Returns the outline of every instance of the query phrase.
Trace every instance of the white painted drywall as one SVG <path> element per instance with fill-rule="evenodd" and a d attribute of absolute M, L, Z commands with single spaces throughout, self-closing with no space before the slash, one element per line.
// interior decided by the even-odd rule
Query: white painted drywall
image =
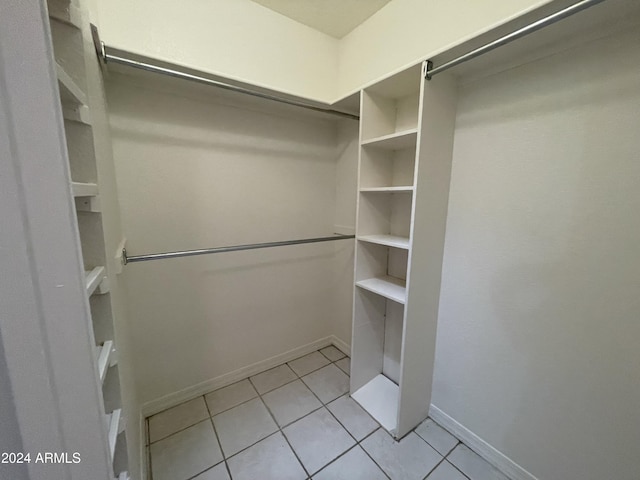
<path fill-rule="evenodd" d="M 330 235 L 335 225 L 338 136 L 336 125 L 287 106 L 287 113 L 269 105 L 266 112 L 243 97 L 237 102 L 228 97 L 216 99 L 212 89 L 190 92 L 188 83 L 175 90 L 140 88 L 135 81 L 112 74 L 108 94 L 118 185 L 128 252 L 134 254 L 283 240 Z M 338 314 L 347 323 L 350 319 L 351 280 L 342 292 L 335 288 L 337 260 L 342 258 L 342 248 L 331 242 L 126 265 L 123 275 L 127 284 L 136 375 L 140 402 L 149 402 L 331 335 L 336 314 L 336 295 L 343 295 L 347 310 Z"/>
<path fill-rule="evenodd" d="M 99 0 L 98 7 L 101 39 L 108 45 L 181 65 L 305 97 L 329 100 L 336 97 L 338 40 L 292 20 L 249 0 L 217 0 L 213 1 L 185 0 L 178 2 L 170 0 L 137 0 L 133 2 L 125 0 Z"/>
<path fill-rule="evenodd" d="M 389 74 L 420 62 L 435 52 L 444 50 L 447 46 L 456 44 L 549 2 L 549 0 L 496 0 L 488 1 L 466 0 L 394 0 L 388 4 L 341 40 L 339 48 L 339 80 L 337 88 L 340 95 L 345 95 Z"/>
<path fill-rule="evenodd" d="M 183 1 L 119 0 L 91 0 L 92 18 L 99 22 L 101 36 L 107 45 L 204 71 L 324 102 L 333 102 L 392 72 L 421 61 L 430 55 L 539 6 L 546 4 L 551 0 L 496 0 L 490 1 L 452 0 L 393 0 L 341 40 L 326 35 L 248 0 Z"/>
<path fill-rule="evenodd" d="M 637 480 L 640 469 L 640 414 L 640 351 L 637 344 L 640 337 L 640 135 L 640 34 L 637 30 L 602 40 L 481 80 L 460 90 L 439 318 L 433 404 L 542 480 Z"/>

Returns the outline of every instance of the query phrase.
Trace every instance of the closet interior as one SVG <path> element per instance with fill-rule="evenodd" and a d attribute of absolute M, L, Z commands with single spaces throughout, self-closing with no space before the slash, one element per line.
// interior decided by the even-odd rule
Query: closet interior
<path fill-rule="evenodd" d="M 615 55 L 632 52 L 640 19 L 640 9 L 629 0 L 549 2 L 374 80 L 330 103 L 305 98 L 159 59 L 110 43 L 90 21 L 89 6 L 80 0 L 47 0 L 48 23 L 66 147 L 67 167 L 83 270 L 92 357 L 84 359 L 93 365 L 102 423 L 90 427 L 100 431 L 109 469 L 96 465 L 96 479 L 145 480 L 154 478 L 147 418 L 331 346 L 348 357 L 349 396 L 397 442 L 413 441 L 415 429 L 431 416 L 512 479 L 560 478 L 516 445 L 507 421 L 498 432 L 486 429 L 477 409 L 464 386 L 472 382 L 457 361 L 475 362 L 450 345 L 455 334 L 472 350 L 486 348 L 453 328 L 451 316 L 475 318 L 473 307 L 457 307 L 473 300 L 479 287 L 464 289 L 483 273 L 482 266 L 454 275 L 474 254 L 466 243 L 478 217 L 491 224 L 483 203 L 491 204 L 493 191 L 472 201 L 475 186 L 463 169 L 482 171 L 482 161 L 500 178 L 491 150 L 475 160 L 473 150 L 485 151 L 484 139 L 475 137 L 477 125 L 503 126 L 506 133 L 485 140 L 512 150 L 515 164 L 525 149 L 545 151 L 544 141 L 510 145 L 508 121 L 534 132 L 554 107 L 526 104 L 540 99 L 527 90 L 528 98 L 505 103 L 486 84 L 504 82 L 531 64 L 553 80 L 561 65 L 545 63 L 561 57 L 576 73 L 588 47 L 611 55 L 610 63 L 626 76 Z M 506 322 L 486 328 L 516 352 L 522 340 Z M 497 228 L 476 241 L 499 244 L 510 234 Z M 513 103 L 536 111 L 536 121 L 518 119 Z M 500 373 L 509 360 L 494 359 L 481 365 Z M 477 373 L 497 393 L 500 387 L 491 373 Z M 533 290 L 544 286 L 534 285 L 521 296 L 536 309 Z M 458 368 L 458 383 L 447 383 L 446 369 Z M 475 214 L 460 226 L 460 204 Z M 496 312 L 506 303 L 503 293 L 495 293 Z M 305 465 L 304 478 L 323 478 L 314 470 Z M 555 86 L 541 82 L 540 98 Z M 635 99 L 638 92 L 625 83 L 624 89 Z M 523 244 L 542 232 L 528 231 Z M 495 252 L 496 264 L 510 252 Z M 510 282 L 499 276 L 493 289 Z M 535 215 L 524 206 L 522 218 Z M 385 477 L 396 478 L 381 464 Z M 528 399 L 516 407 L 526 411 Z"/>

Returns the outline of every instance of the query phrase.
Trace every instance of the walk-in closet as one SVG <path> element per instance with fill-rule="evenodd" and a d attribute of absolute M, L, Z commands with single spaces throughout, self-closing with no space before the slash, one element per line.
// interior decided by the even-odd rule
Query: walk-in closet
<path fill-rule="evenodd" d="M 0 423 L 0 480 L 638 480 L 640 476 L 640 353 L 640 219 L 640 3 L 634 0 L 537 0 L 458 2 L 439 0 L 238 0 L 167 2 L 111 0 L 7 0 L 0 4 Z"/>

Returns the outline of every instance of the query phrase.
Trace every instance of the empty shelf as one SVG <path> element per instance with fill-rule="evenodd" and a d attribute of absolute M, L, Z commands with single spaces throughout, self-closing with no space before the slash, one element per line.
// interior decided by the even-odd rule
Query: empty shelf
<path fill-rule="evenodd" d="M 398 150 L 413 147 L 415 148 L 417 140 L 417 129 L 412 129 L 390 134 L 362 141 L 361 143 L 362 147 L 369 146 L 387 150 Z"/>
<path fill-rule="evenodd" d="M 363 236 L 359 236 L 358 239 L 360 241 L 382 245 L 396 248 L 405 249 L 409 249 L 409 238 L 391 235 L 367 235 Z"/>
<path fill-rule="evenodd" d="M 361 188 L 359 192 L 366 193 L 410 193 L 414 191 L 414 186 L 392 186 L 390 187 L 371 187 Z"/>
<path fill-rule="evenodd" d="M 72 182 L 72 191 L 74 197 L 81 197 L 94 196 L 98 195 L 98 188 L 97 184 L 92 183 L 88 183 Z"/>
<path fill-rule="evenodd" d="M 56 73 L 58 81 L 60 93 L 61 101 L 63 105 L 87 105 L 87 101 L 85 93 L 82 90 L 60 65 L 56 62 Z"/>
<path fill-rule="evenodd" d="M 48 0 L 48 5 L 49 17 L 67 24 L 81 30 L 82 22 L 82 17 L 79 9 L 69 1 L 61 0 Z"/>
<path fill-rule="evenodd" d="M 363 280 L 356 282 L 356 286 L 372 292 L 391 300 L 401 304 L 405 304 L 406 298 L 406 284 L 405 280 L 389 276 L 383 276 Z"/>
<path fill-rule="evenodd" d="M 91 296 L 96 290 L 105 278 L 105 269 L 102 265 L 94 268 L 90 271 L 85 271 L 85 285 L 88 296 Z"/>
<path fill-rule="evenodd" d="M 72 105 L 65 104 L 63 107 L 63 117 L 65 120 L 77 122 L 87 125 L 91 125 L 91 117 L 89 109 L 86 105 Z"/>
<path fill-rule="evenodd" d="M 398 405 L 399 387 L 384 375 L 379 374 L 353 394 L 352 397 L 356 401 L 389 432 L 393 434 L 397 424 Z"/>
<path fill-rule="evenodd" d="M 114 457 L 115 451 L 118 434 L 122 431 L 121 422 L 122 413 L 121 409 L 117 409 L 112 412 L 108 417 L 108 435 L 109 447 L 112 460 Z"/>
<path fill-rule="evenodd" d="M 99 374 L 101 383 L 104 383 L 108 369 L 112 365 L 113 361 L 114 348 L 113 347 L 113 341 L 106 341 L 101 347 L 97 347 L 98 350 L 97 359 Z"/>

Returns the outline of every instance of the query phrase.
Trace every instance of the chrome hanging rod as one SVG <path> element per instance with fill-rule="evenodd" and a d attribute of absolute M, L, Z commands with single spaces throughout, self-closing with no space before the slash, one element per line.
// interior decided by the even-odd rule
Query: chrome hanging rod
<path fill-rule="evenodd" d="M 534 22 L 509 34 L 473 50 L 441 65 L 434 68 L 427 68 L 425 75 L 426 79 L 431 79 L 435 75 L 486 53 L 543 28 L 575 14 L 604 1 L 605 0 L 582 0 L 555 13 Z"/>
<path fill-rule="evenodd" d="M 275 95 L 259 92 L 242 87 L 226 83 L 201 76 L 183 72 L 170 68 L 158 66 L 145 62 L 126 58 L 109 53 L 109 47 L 102 45 L 99 52 L 102 59 L 105 64 L 111 62 L 151 72 L 191 81 L 239 93 L 303 108 L 314 111 L 355 120 L 359 120 L 359 116 L 325 107 L 312 105 L 301 101 L 287 99 Z"/>
<path fill-rule="evenodd" d="M 221 253 L 276 247 L 283 246 L 324 242 L 348 239 L 353 239 L 356 235 L 333 235 L 335 236 L 313 238 L 294 240 L 232 246 L 193 250 L 171 252 L 151 254 L 128 256 L 125 249 L 123 249 L 123 263 L 126 265 L 131 263 L 162 259 Z"/>

